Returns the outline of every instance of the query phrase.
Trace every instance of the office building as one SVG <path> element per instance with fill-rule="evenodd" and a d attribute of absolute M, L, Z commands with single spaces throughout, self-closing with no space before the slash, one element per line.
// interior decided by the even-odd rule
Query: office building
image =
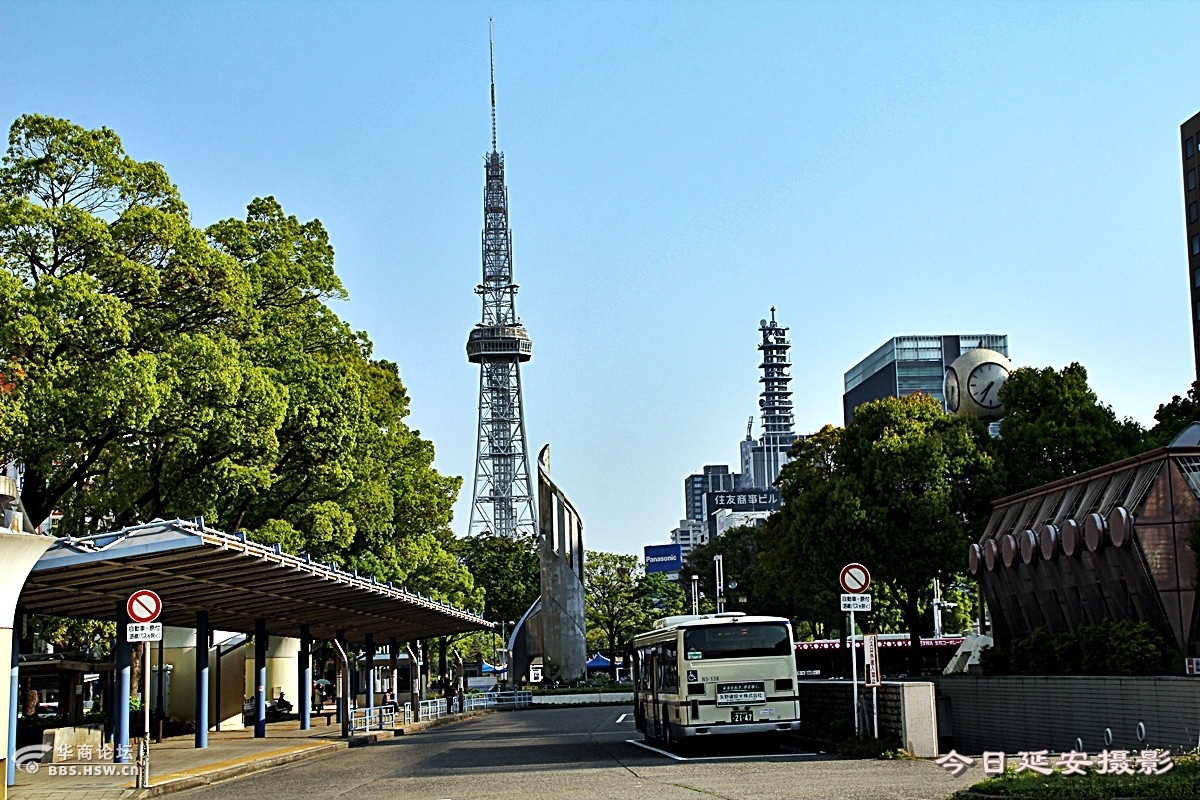
<path fill-rule="evenodd" d="M 1190 302 L 1189 306 L 1193 333 L 1193 348 L 1197 379 L 1200 380 L 1200 188 L 1198 188 L 1200 161 L 1197 157 L 1197 144 L 1200 139 L 1200 112 L 1181 125 L 1181 153 L 1184 190 L 1185 220 L 1188 259 Z"/>
<path fill-rule="evenodd" d="M 708 529 L 706 523 L 701 520 L 691 520 L 685 519 L 680 521 L 680 526 L 670 532 L 671 542 L 680 545 L 683 559 L 697 546 L 708 543 Z"/>
<path fill-rule="evenodd" d="M 687 477 L 684 484 L 685 498 L 685 518 L 689 520 L 704 520 L 707 516 L 705 505 L 705 494 L 709 492 L 729 491 L 735 488 L 737 475 L 732 473 L 727 465 L 706 465 L 701 473 L 694 474 Z"/>
<path fill-rule="evenodd" d="M 974 334 L 970 335 L 920 335 L 898 336 L 889 340 L 845 373 L 843 403 L 844 423 L 849 423 L 854 409 L 864 403 L 886 397 L 901 397 L 920 392 L 934 396 L 945 405 L 943 389 L 946 368 L 965 351 L 981 347 L 991 349 L 1009 357 L 1007 334 Z"/>

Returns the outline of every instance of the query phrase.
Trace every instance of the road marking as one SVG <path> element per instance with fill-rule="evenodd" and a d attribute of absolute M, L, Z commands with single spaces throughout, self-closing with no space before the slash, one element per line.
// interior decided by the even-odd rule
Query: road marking
<path fill-rule="evenodd" d="M 636 740 L 626 740 L 628 743 L 673 759 L 679 761 L 685 761 L 685 758 L 661 749 L 649 745 L 644 742 Z"/>
<path fill-rule="evenodd" d="M 616 724 L 620 724 L 629 716 L 627 713 L 620 715 L 616 720 Z"/>
<path fill-rule="evenodd" d="M 756 754 L 699 756 L 685 757 L 652 746 L 642 741 L 632 739 L 625 742 L 679 761 L 694 761 L 725 760 L 802 757 L 811 757 L 819 754 L 813 752 L 797 752 L 787 753 L 783 752 Z"/>

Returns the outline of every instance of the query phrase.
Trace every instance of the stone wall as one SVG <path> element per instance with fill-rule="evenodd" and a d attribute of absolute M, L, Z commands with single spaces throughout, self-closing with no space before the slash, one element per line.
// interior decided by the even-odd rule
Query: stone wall
<path fill-rule="evenodd" d="M 858 685 L 861 730 L 870 736 L 874 730 L 873 696 L 878 698 L 879 710 L 879 730 L 881 737 L 892 735 L 901 741 L 903 748 L 918 757 L 932 757 L 938 755 L 937 724 L 933 683 L 912 681 L 914 682 L 887 682 L 878 688 L 874 696 L 871 689 Z M 801 706 L 801 728 L 803 732 L 805 715 L 812 714 L 852 720 L 852 684 L 844 681 L 798 681 L 798 690 Z"/>

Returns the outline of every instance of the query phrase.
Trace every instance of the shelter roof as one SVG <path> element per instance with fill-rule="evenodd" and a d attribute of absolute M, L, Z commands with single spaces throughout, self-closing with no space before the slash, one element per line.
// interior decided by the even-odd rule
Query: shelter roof
<path fill-rule="evenodd" d="M 252 632 L 256 618 L 265 618 L 271 635 L 300 636 L 301 625 L 308 624 L 313 638 L 331 638 L 338 629 L 355 639 L 367 634 L 408 640 L 490 627 L 482 617 L 445 603 L 301 556 L 286 555 L 278 547 L 249 542 L 243 533 L 229 534 L 204 527 L 203 520 L 160 521 L 87 537 L 59 539 L 33 567 L 18 602 L 28 612 L 80 618 L 115 620 L 128 597 L 138 589 L 151 589 L 162 598 L 161 623 L 194 628 L 198 611 L 207 611 L 212 628 Z"/>

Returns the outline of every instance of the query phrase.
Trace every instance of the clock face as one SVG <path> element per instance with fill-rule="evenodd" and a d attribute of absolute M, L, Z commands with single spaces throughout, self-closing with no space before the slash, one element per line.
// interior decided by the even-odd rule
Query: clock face
<path fill-rule="evenodd" d="M 944 381 L 944 395 L 948 411 L 951 413 L 957 413 L 960 403 L 960 389 L 958 376 L 956 371 L 952 367 L 946 370 Z"/>
<path fill-rule="evenodd" d="M 995 409 L 1000 407 L 999 390 L 1008 376 L 1008 371 L 1003 365 L 993 362 L 984 362 L 973 369 L 968 378 L 968 385 L 967 389 L 972 399 L 980 406 L 986 409 Z"/>

